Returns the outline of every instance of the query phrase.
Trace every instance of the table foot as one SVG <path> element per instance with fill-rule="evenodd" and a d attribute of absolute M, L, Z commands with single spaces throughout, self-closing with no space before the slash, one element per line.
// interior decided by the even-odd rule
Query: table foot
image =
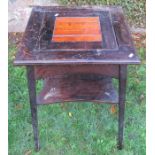
<path fill-rule="evenodd" d="M 118 150 L 122 150 L 123 148 L 123 144 L 122 143 L 118 143 L 117 148 Z"/>
<path fill-rule="evenodd" d="M 36 152 L 40 151 L 40 147 L 41 148 L 39 143 L 35 146 L 35 150 Z"/>

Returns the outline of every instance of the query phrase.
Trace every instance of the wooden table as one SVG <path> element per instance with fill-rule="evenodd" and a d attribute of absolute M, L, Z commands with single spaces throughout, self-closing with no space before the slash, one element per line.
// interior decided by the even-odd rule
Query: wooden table
<path fill-rule="evenodd" d="M 76 8 L 54 7 L 45 7 L 35 6 L 33 9 L 25 32 L 18 52 L 14 61 L 15 65 L 24 65 L 27 69 L 27 74 L 29 93 L 31 111 L 35 145 L 36 150 L 40 149 L 38 133 L 37 105 L 43 105 L 53 103 L 62 103 L 72 101 L 89 101 L 97 103 L 103 103 L 118 104 L 119 111 L 118 120 L 118 148 L 121 149 L 123 140 L 124 115 L 125 105 L 125 96 L 127 73 L 127 65 L 132 64 L 139 64 L 140 62 L 136 54 L 128 27 L 125 21 L 121 7 L 106 7 Z M 42 90 L 36 98 L 36 80 L 44 80 L 44 85 Z M 112 83 L 113 78 L 118 79 L 119 83 L 119 96 Z"/>

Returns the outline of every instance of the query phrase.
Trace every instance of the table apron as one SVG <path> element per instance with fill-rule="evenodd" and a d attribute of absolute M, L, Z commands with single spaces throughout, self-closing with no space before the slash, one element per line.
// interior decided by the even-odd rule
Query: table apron
<path fill-rule="evenodd" d="M 87 64 L 89 65 L 45 65 L 35 66 L 35 78 L 38 79 L 42 79 L 50 77 L 61 77 L 59 78 L 66 76 L 64 75 L 73 74 L 96 74 L 110 77 L 114 78 L 118 78 L 119 76 L 119 65 L 115 65 L 111 64 L 107 65 L 91 65 Z"/>

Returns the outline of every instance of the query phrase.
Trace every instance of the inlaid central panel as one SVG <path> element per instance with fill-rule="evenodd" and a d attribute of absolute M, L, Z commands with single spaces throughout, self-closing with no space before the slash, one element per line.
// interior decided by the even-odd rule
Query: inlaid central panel
<path fill-rule="evenodd" d="M 82 13 L 78 11 L 69 12 L 63 11 L 64 12 L 54 11 L 47 11 L 39 18 L 41 19 L 34 17 L 39 20 L 37 20 L 37 24 L 33 24 L 38 28 L 38 31 L 34 31 L 35 34 L 33 36 L 34 41 L 31 45 L 30 47 L 32 48 L 35 53 L 38 52 L 72 52 L 89 51 L 94 52 L 104 50 L 117 50 L 118 46 L 114 30 L 110 16 L 110 13 L 107 11 L 86 11 Z"/>
<path fill-rule="evenodd" d="M 52 42 L 102 42 L 102 35 L 101 30 L 99 17 L 57 17 L 55 21 L 54 30 L 52 40 Z"/>

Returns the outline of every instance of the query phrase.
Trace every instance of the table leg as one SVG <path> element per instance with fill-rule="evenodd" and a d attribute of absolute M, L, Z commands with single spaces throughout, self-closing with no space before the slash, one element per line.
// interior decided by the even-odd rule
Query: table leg
<path fill-rule="evenodd" d="M 119 109 L 119 114 L 118 118 L 119 116 L 118 121 L 119 125 L 118 126 L 118 149 L 122 149 L 123 145 L 123 138 L 124 122 L 124 117 L 125 105 L 125 101 L 126 87 L 127 71 L 127 65 L 120 65 L 119 68 L 119 105 L 118 103 Z"/>
<path fill-rule="evenodd" d="M 36 151 L 39 151 L 40 147 L 39 142 L 38 125 L 37 111 L 36 96 L 36 85 L 35 80 L 34 67 L 32 66 L 27 66 L 27 74 L 28 84 L 29 94 L 30 106 L 31 110 L 32 124 L 34 136 L 35 146 Z"/>

